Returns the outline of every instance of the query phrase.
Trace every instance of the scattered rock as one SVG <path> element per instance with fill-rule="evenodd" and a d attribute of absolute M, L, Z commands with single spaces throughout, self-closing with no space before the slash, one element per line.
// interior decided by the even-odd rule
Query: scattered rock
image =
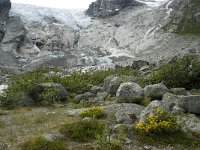
<path fill-rule="evenodd" d="M 95 101 L 103 101 L 110 95 L 106 92 L 98 92 L 96 96 Z"/>
<path fill-rule="evenodd" d="M 130 103 L 139 102 L 137 101 L 143 98 L 143 90 L 137 83 L 131 82 L 124 82 L 126 83 L 122 83 L 117 91 L 116 97 L 117 101 L 118 102 L 122 103 L 127 102 L 132 102 Z"/>
<path fill-rule="evenodd" d="M 108 94 L 110 94 L 112 96 L 116 96 L 117 91 L 121 83 L 123 83 L 123 79 L 120 77 L 114 77 L 110 82 L 108 89 Z"/>
<path fill-rule="evenodd" d="M 175 105 L 178 106 L 180 101 L 181 101 L 181 97 L 170 93 L 165 93 L 163 96 L 162 101 L 160 102 L 164 103 L 162 104 L 166 106 L 164 107 L 166 107 L 170 110 L 172 110 L 172 109 Z"/>
<path fill-rule="evenodd" d="M 93 86 L 90 90 L 90 92 L 93 94 L 97 94 L 100 90 L 101 92 L 102 88 L 98 86 Z"/>
<path fill-rule="evenodd" d="M 124 110 L 120 110 L 116 112 L 115 115 L 115 116 L 117 123 L 124 124 L 133 124 L 133 120 L 128 113 L 123 111 Z"/>
<path fill-rule="evenodd" d="M 139 61 L 134 61 L 132 65 L 132 68 L 137 69 L 143 69 L 141 68 L 145 67 L 149 66 L 149 62 L 141 60 L 137 60 Z"/>
<path fill-rule="evenodd" d="M 180 102 L 180 106 L 188 112 L 195 114 L 196 114 L 200 115 L 200 96 L 185 96 L 184 98 L 183 96 Z"/>
<path fill-rule="evenodd" d="M 144 89 L 144 95 L 147 97 L 149 97 L 153 100 L 157 100 L 155 99 L 161 100 L 163 95 L 170 90 L 168 90 L 168 89 L 164 84 L 160 83 L 159 84 L 149 85 L 147 85 Z"/>
<path fill-rule="evenodd" d="M 152 113 L 153 113 L 155 109 L 160 108 L 167 109 L 163 104 L 161 101 L 155 100 L 156 101 L 152 101 L 142 112 L 139 118 L 139 119 L 144 120 Z"/>
<path fill-rule="evenodd" d="M 42 137 L 46 140 L 51 142 L 54 141 L 63 139 L 63 136 L 60 134 L 44 134 Z"/>
<path fill-rule="evenodd" d="M 87 101 L 91 99 L 95 98 L 96 95 L 89 92 L 85 92 L 87 93 L 81 94 L 76 96 L 74 100 L 76 103 L 81 103 L 79 102 Z"/>
<path fill-rule="evenodd" d="M 185 88 L 172 88 L 171 90 L 170 88 L 170 92 L 176 95 L 187 95 L 187 92 Z"/>

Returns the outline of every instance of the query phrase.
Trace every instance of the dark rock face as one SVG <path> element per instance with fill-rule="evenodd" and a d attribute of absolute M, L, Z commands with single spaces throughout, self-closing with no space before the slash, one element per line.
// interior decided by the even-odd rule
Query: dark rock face
<path fill-rule="evenodd" d="M 142 5 L 142 4 L 134 0 L 96 0 L 98 1 L 94 2 L 91 4 L 86 12 L 86 14 L 93 17 L 104 18 L 108 17 L 113 16 L 119 13 L 119 10 L 123 9 L 127 7 L 132 6 Z"/>
<path fill-rule="evenodd" d="M 11 7 L 11 3 L 10 0 L 1 0 L 0 3 L 0 43 L 3 38 L 5 34 L 4 33 L 5 22 L 8 17 L 8 14 Z"/>

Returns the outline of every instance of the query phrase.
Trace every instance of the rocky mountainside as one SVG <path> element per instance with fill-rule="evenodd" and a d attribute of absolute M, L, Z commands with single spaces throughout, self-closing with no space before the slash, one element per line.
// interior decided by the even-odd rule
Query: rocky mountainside
<path fill-rule="evenodd" d="M 54 9 L 25 5 L 13 4 L 9 16 L 10 0 L 4 0 L 0 5 L 3 9 L 0 18 L 4 20 L 0 35 L 0 49 L 1 57 L 0 62 L 1 74 L 16 72 L 23 70 L 32 69 L 40 65 L 53 66 L 91 68 L 112 67 L 116 65 L 132 65 L 133 61 L 140 59 L 154 63 L 165 61 L 177 55 L 181 55 L 190 51 L 195 52 L 199 52 L 199 40 L 198 36 L 194 36 L 184 37 L 176 33 L 185 29 L 194 27 L 194 24 L 189 28 L 188 25 L 180 26 L 186 23 L 189 17 L 192 22 L 197 21 L 195 27 L 198 27 L 198 8 L 194 13 L 193 17 L 184 15 L 184 12 L 194 8 L 194 2 L 190 0 L 185 1 L 175 0 L 158 0 L 154 1 L 148 0 L 139 0 L 141 1 L 129 0 L 124 1 L 118 0 L 98 0 L 90 5 L 86 13 L 93 18 L 92 20 L 84 14 L 83 10 L 75 11 Z"/>

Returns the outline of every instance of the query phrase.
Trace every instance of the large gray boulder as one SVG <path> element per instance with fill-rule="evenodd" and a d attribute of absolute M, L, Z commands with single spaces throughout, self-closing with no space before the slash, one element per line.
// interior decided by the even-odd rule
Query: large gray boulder
<path fill-rule="evenodd" d="M 86 10 L 86 14 L 92 17 L 96 17 L 103 18 L 109 17 L 115 15 L 119 13 L 119 10 L 123 9 L 127 7 L 134 6 L 142 5 L 143 4 L 134 0 L 96 0 L 95 2 L 91 3 L 88 9 Z"/>
<path fill-rule="evenodd" d="M 164 109 L 168 110 L 168 109 L 161 101 L 155 100 L 156 101 L 152 101 L 142 112 L 139 118 L 139 119 L 144 120 L 158 108 Z"/>
<path fill-rule="evenodd" d="M 153 100 L 159 99 L 158 100 L 162 99 L 162 97 L 165 93 L 169 91 L 169 90 L 164 84 L 160 83 L 159 84 L 149 85 L 144 88 L 144 95 L 147 97 L 149 97 Z"/>
<path fill-rule="evenodd" d="M 123 83 L 123 79 L 120 77 L 114 77 L 110 82 L 110 83 L 107 90 L 108 90 L 108 94 L 110 94 L 112 96 L 116 96 L 117 91 L 121 83 Z"/>
<path fill-rule="evenodd" d="M 180 96 L 169 93 L 165 93 L 163 96 L 162 100 L 161 101 L 168 109 L 172 110 L 175 105 L 178 106 L 180 101 L 181 101 L 181 97 Z"/>
<path fill-rule="evenodd" d="M 183 96 L 180 102 L 180 106 L 187 111 L 194 114 L 200 115 L 200 96 L 185 96 L 184 98 Z"/>
<path fill-rule="evenodd" d="M 143 90 L 140 86 L 139 84 L 132 82 L 124 82 L 126 83 L 122 83 L 119 88 L 116 95 L 117 102 L 123 103 L 126 102 L 136 103 L 143 98 Z"/>
<path fill-rule="evenodd" d="M 75 102 L 78 103 L 85 101 L 87 101 L 95 98 L 96 95 L 89 92 L 85 92 L 87 93 L 77 95 L 74 99 Z"/>
<path fill-rule="evenodd" d="M 171 90 L 170 88 L 170 92 L 176 95 L 187 95 L 187 92 L 185 88 L 172 88 Z"/>
<path fill-rule="evenodd" d="M 67 100 L 69 95 L 68 91 L 66 91 L 65 87 L 63 85 L 56 83 L 43 83 L 38 85 L 37 85 L 33 91 L 32 91 L 30 95 L 31 95 L 32 99 L 37 103 L 47 104 L 54 103 L 56 101 L 65 101 Z"/>

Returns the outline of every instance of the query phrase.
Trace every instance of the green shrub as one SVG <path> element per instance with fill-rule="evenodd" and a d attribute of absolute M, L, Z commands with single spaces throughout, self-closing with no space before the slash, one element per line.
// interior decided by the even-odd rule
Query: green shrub
<path fill-rule="evenodd" d="M 20 74 L 21 75 L 15 75 L 10 77 L 9 82 L 9 86 L 7 90 L 6 89 L 7 99 L 12 99 L 13 96 L 14 98 L 15 93 L 24 92 L 30 95 L 37 85 L 43 83 L 47 83 L 49 82 L 62 84 L 69 92 L 73 94 L 71 97 L 79 93 L 83 93 L 89 91 L 89 89 L 93 86 L 98 85 L 103 82 L 103 80 L 107 77 L 111 75 L 115 75 L 119 76 L 124 75 L 128 75 L 135 76 L 139 75 L 139 71 L 129 68 L 125 68 L 111 69 L 105 70 L 89 71 L 84 73 L 80 72 L 74 72 L 67 76 L 63 76 L 56 72 L 59 72 L 59 70 L 54 68 L 51 68 L 41 67 L 37 69 L 36 70 Z M 55 95 L 48 91 L 41 95 L 44 97 L 49 97 L 55 99 Z M 57 74 L 53 76 L 48 76 L 44 74 L 51 72 L 49 71 L 53 71 Z"/>
<path fill-rule="evenodd" d="M 88 109 L 81 112 L 80 115 L 81 118 L 89 117 L 98 119 L 104 117 L 105 116 L 105 112 L 104 112 L 103 108 L 98 107 L 94 106 L 94 107 Z"/>
<path fill-rule="evenodd" d="M 42 99 L 40 100 L 45 101 L 49 103 L 49 104 L 53 104 L 52 103 L 57 101 L 61 98 L 60 97 L 57 90 L 53 88 L 47 88 L 39 95 L 39 99 Z"/>
<path fill-rule="evenodd" d="M 84 142 L 92 140 L 94 140 L 97 135 L 101 135 L 102 134 L 104 129 L 105 129 L 105 125 L 104 123 L 97 120 L 93 120 L 87 121 L 88 120 L 84 120 L 76 122 L 67 124 L 66 124 L 61 128 L 60 132 L 65 135 L 65 136 L 77 141 L 81 141 Z"/>
<path fill-rule="evenodd" d="M 180 129 L 176 122 L 175 116 L 170 112 L 166 110 L 161 108 L 156 108 L 158 109 L 155 109 L 153 113 L 152 113 L 144 120 L 140 120 L 136 125 L 136 129 L 141 132 L 145 134 L 152 134 L 150 133 L 157 134 L 172 134 L 179 130 Z"/>
<path fill-rule="evenodd" d="M 172 63 L 165 64 L 160 67 L 152 73 L 149 79 L 152 84 L 157 83 L 164 82 L 165 85 L 171 88 L 176 87 L 183 87 L 187 89 L 200 88 L 200 60 L 198 56 L 194 55 L 188 55 L 190 54 L 186 55 L 176 61 Z"/>
<path fill-rule="evenodd" d="M 52 141 L 48 141 L 41 137 L 36 137 L 38 138 L 35 138 L 22 144 L 21 147 L 22 150 L 67 150 L 66 142 L 65 144 L 63 141 L 59 140 Z"/>
<path fill-rule="evenodd" d="M 121 142 L 118 140 L 110 140 L 110 138 L 112 134 L 112 130 L 107 128 L 106 128 L 101 135 L 99 135 L 95 138 L 97 139 L 95 143 L 94 142 L 94 146 L 95 150 L 121 150 L 123 149 L 122 146 Z"/>

